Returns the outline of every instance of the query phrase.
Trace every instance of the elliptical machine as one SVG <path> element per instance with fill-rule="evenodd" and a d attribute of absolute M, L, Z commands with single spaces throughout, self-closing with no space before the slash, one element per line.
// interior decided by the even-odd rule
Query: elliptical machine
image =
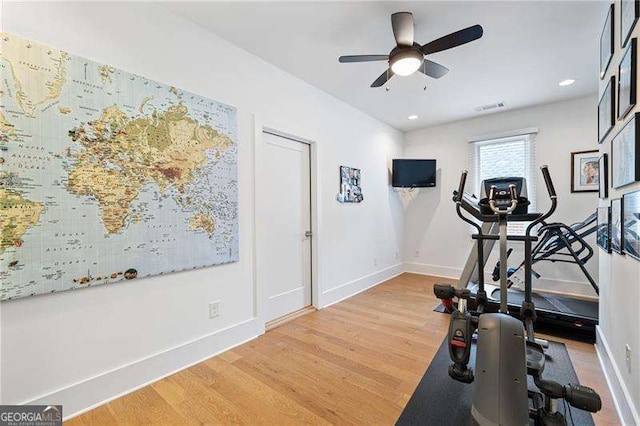
<path fill-rule="evenodd" d="M 575 408 L 597 413 L 601 407 L 600 397 L 593 389 L 578 385 L 564 385 L 542 378 L 545 364 L 544 346 L 534 336 L 535 307 L 532 301 L 531 263 L 532 245 L 538 238 L 531 235 L 533 229 L 554 213 L 557 206 L 557 197 L 547 165 L 541 168 L 551 202 L 550 210 L 546 214 L 528 213 L 529 202 L 526 196 L 526 181 L 522 178 L 506 178 L 494 179 L 483 182 L 483 197 L 479 202 L 481 222 L 498 222 L 499 234 L 484 234 L 481 226 L 461 213 L 461 204 L 468 172 L 463 172 L 455 199 L 457 215 L 479 231 L 471 237 L 477 241 L 478 259 L 484 259 L 483 251 L 485 240 L 499 240 L 500 250 L 500 299 L 499 304 L 489 300 L 484 289 L 484 262 L 479 262 L 479 284 L 476 296 L 476 308 L 473 312 L 466 308 L 471 291 L 446 284 L 434 284 L 434 295 L 450 305 L 454 297 L 458 299 L 458 306 L 451 315 L 448 338 L 450 358 L 453 362 L 449 368 L 449 375 L 455 380 L 466 383 L 475 382 L 474 386 L 471 416 L 474 422 L 481 425 L 528 425 L 531 418 L 538 425 L 566 425 L 566 419 L 558 410 L 558 403 L 562 398 Z M 522 241 L 525 246 L 525 295 L 520 312 L 520 320 L 509 316 L 507 301 L 507 241 Z M 530 221 L 524 236 L 507 234 L 507 224 L 511 221 Z M 470 358 L 473 335 L 477 330 L 477 347 L 475 373 L 468 365 Z M 527 375 L 531 376 L 540 392 L 529 391 L 527 384 Z"/>

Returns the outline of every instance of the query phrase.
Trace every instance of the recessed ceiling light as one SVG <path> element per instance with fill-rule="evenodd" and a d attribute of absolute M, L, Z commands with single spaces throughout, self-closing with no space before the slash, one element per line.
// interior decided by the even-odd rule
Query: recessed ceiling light
<path fill-rule="evenodd" d="M 418 118 L 418 116 L 416 115 L 412 115 L 408 116 L 409 121 L 410 120 L 414 120 Z"/>
<path fill-rule="evenodd" d="M 568 86 L 574 84 L 576 80 L 574 79 L 568 79 L 561 81 L 559 84 L 559 86 Z"/>

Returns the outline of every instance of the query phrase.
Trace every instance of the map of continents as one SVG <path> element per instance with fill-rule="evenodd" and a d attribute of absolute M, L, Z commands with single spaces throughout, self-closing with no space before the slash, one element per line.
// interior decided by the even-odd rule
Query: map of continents
<path fill-rule="evenodd" d="M 0 300 L 4 300 L 102 284 L 229 262 L 238 261 L 237 120 L 235 108 L 13 35 L 2 33 L 0 44 Z"/>

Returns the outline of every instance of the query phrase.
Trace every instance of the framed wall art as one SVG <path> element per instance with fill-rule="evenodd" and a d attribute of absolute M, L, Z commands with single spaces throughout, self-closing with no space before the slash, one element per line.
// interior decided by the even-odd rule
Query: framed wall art
<path fill-rule="evenodd" d="M 363 197 L 361 187 L 361 173 L 360 169 L 344 166 L 340 166 L 340 192 L 337 196 L 337 200 L 342 203 L 359 203 L 363 201 Z"/>
<path fill-rule="evenodd" d="M 632 192 L 623 195 L 623 232 L 624 252 L 634 258 L 640 260 L 640 190 Z"/>
<path fill-rule="evenodd" d="M 598 172 L 599 180 L 599 199 L 606 199 L 608 196 L 608 154 L 604 153 L 599 159 L 599 174 Z"/>
<path fill-rule="evenodd" d="M 620 254 L 624 254 L 623 212 L 623 198 L 611 200 L 611 246 L 612 250 Z"/>
<path fill-rule="evenodd" d="M 238 149 L 239 145 L 238 115 L 235 107 L 159 82 L 49 46 L 4 32 L 0 40 L 2 56 L 2 111 L 12 123 L 7 133 L 2 117 L 2 148 L 11 147 L 12 156 L 2 155 L 0 172 L 0 301 L 63 291 L 137 281 L 142 278 L 239 261 Z"/>
<path fill-rule="evenodd" d="M 634 38 L 624 54 L 618 68 L 618 89 L 617 94 L 618 112 L 617 116 L 618 120 L 623 119 L 636 103 L 636 39 Z"/>
<path fill-rule="evenodd" d="M 600 155 L 598 150 L 591 150 L 587 151 L 571 152 L 571 192 L 599 192 L 599 182 L 600 178 L 599 173 L 599 159 Z"/>
<path fill-rule="evenodd" d="M 613 56 L 614 48 L 614 27 L 613 23 L 614 11 L 614 4 L 611 3 L 600 38 L 600 78 L 603 79 Z"/>
<path fill-rule="evenodd" d="M 599 207 L 597 210 L 597 220 L 596 237 L 597 245 L 604 250 L 609 253 L 611 252 L 611 242 L 610 238 L 611 220 L 611 211 L 609 206 L 604 207 Z"/>
<path fill-rule="evenodd" d="M 612 75 L 600 99 L 598 106 L 598 142 L 603 143 L 605 138 L 613 128 L 616 120 L 615 111 L 615 93 L 614 89 L 615 85 L 615 76 Z"/>
<path fill-rule="evenodd" d="M 630 184 L 640 180 L 640 158 L 638 158 L 640 153 L 640 135 L 637 129 L 637 125 L 640 113 L 636 113 L 624 126 L 612 140 L 611 158 L 612 184 L 612 188 L 619 188 Z"/>
<path fill-rule="evenodd" d="M 625 47 L 640 16 L 640 0 L 621 0 L 621 20 L 620 33 L 621 47 Z"/>

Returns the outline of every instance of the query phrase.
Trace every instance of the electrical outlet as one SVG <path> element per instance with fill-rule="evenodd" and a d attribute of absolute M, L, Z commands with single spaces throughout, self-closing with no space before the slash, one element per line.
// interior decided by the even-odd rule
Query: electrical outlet
<path fill-rule="evenodd" d="M 418 250 L 416 250 L 414 254 L 415 259 L 416 258 L 419 258 L 420 256 L 420 251 Z"/>
<path fill-rule="evenodd" d="M 211 319 L 219 316 L 219 307 L 220 301 L 209 302 L 209 316 Z"/>
<path fill-rule="evenodd" d="M 378 261 L 377 257 L 374 257 L 373 260 L 373 265 L 376 266 L 378 265 Z"/>
<path fill-rule="evenodd" d="M 400 252 L 396 251 L 395 254 L 395 259 L 400 259 Z"/>
<path fill-rule="evenodd" d="M 626 344 L 625 347 L 625 351 L 626 363 L 629 374 L 631 374 L 631 348 L 629 344 Z"/>

